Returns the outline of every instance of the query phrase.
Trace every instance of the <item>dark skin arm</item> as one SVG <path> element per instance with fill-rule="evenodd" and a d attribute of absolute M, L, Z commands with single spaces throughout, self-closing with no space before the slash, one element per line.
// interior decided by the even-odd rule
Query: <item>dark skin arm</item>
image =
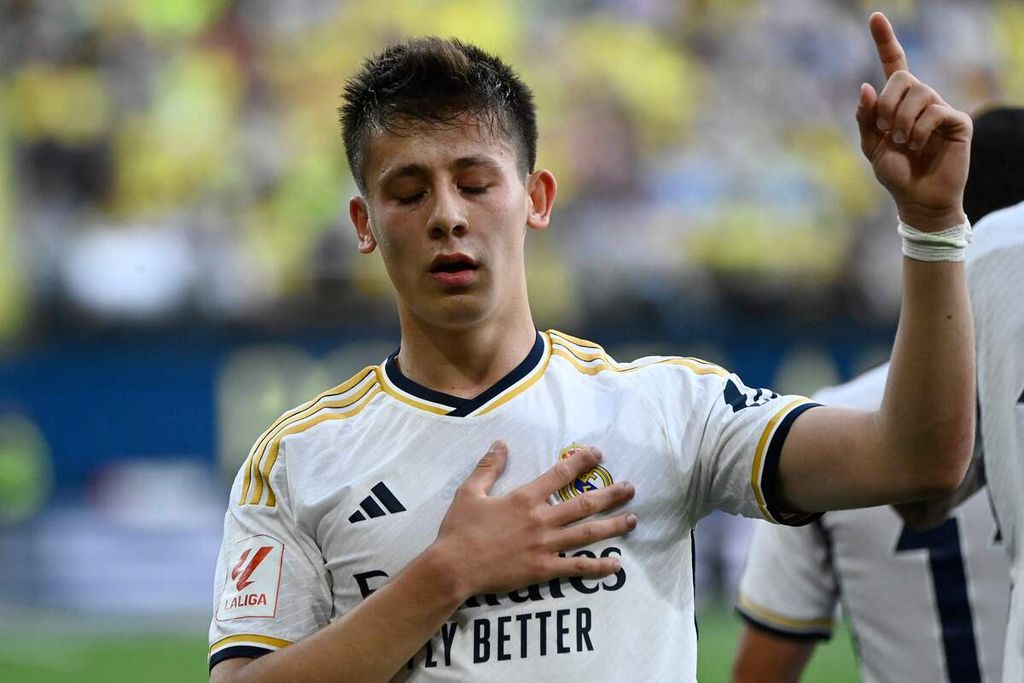
<path fill-rule="evenodd" d="M 732 678 L 733 683 L 798 683 L 812 656 L 817 644 L 817 640 L 785 638 L 748 624 L 744 624 L 739 647 L 733 667 Z"/>

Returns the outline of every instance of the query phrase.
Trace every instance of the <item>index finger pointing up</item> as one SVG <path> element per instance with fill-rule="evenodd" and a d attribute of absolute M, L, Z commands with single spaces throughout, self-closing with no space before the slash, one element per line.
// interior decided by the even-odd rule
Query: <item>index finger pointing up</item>
<path fill-rule="evenodd" d="M 888 19 L 881 12 L 875 12 L 869 18 L 869 25 L 884 72 L 887 79 L 895 72 L 901 70 L 910 71 L 904 50 L 896 37 L 895 33 Z"/>

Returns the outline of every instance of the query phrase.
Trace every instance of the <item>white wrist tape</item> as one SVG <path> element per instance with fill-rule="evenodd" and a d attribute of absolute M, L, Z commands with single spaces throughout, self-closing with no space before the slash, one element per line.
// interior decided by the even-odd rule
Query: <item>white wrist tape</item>
<path fill-rule="evenodd" d="M 912 227 L 899 220 L 897 231 L 902 239 L 902 253 L 906 256 L 913 259 L 926 262 L 955 261 L 963 261 L 967 245 L 973 240 L 973 230 L 970 223 L 966 221 L 953 227 L 937 232 L 923 232 Z"/>

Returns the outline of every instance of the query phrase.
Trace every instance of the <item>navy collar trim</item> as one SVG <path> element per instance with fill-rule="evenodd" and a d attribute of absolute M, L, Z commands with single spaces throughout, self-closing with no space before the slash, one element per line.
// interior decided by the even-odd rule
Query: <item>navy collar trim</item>
<path fill-rule="evenodd" d="M 542 335 L 538 332 L 533 346 L 525 359 L 506 375 L 489 388 L 473 398 L 462 398 L 434 390 L 417 383 L 403 374 L 397 361 L 398 350 L 391 354 L 384 363 L 384 370 L 388 378 L 397 388 L 421 400 L 447 407 L 451 409 L 446 415 L 453 417 L 466 417 L 489 402 L 527 376 L 543 360 L 545 347 Z"/>

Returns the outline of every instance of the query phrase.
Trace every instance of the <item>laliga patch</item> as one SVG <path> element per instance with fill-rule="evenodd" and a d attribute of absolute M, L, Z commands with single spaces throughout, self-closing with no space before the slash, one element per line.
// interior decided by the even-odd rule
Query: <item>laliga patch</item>
<path fill-rule="evenodd" d="M 231 561 L 227 568 L 227 574 L 217 614 L 217 621 L 223 621 L 248 617 L 273 618 L 276 613 L 283 563 L 284 544 L 278 540 L 266 535 L 256 535 L 236 543 L 231 551 Z"/>

